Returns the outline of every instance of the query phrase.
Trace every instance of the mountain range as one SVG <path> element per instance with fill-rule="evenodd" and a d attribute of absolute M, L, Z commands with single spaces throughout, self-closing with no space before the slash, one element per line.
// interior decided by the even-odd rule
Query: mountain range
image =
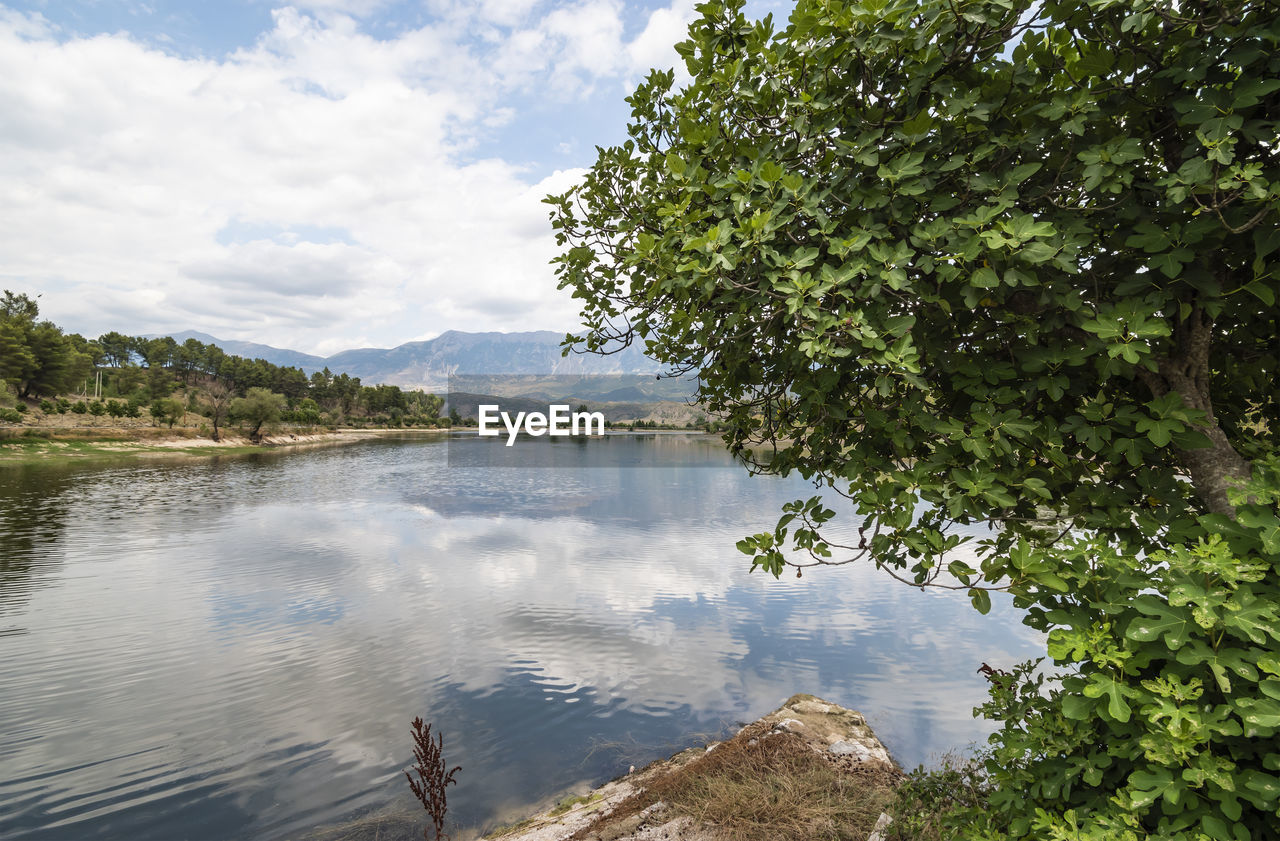
<path fill-rule="evenodd" d="M 584 354 L 560 355 L 564 334 L 551 331 L 469 333 L 451 330 L 427 341 L 409 342 L 390 349 L 368 348 L 348 350 L 324 357 L 252 342 L 225 340 L 201 332 L 187 331 L 172 335 L 180 343 L 190 339 L 218 346 L 227 353 L 251 359 L 260 358 L 277 365 L 298 367 L 309 375 L 326 367 L 333 373 L 359 377 L 364 384 L 391 384 L 406 388 L 441 392 L 449 388 L 449 378 L 468 374 L 470 390 L 493 394 L 512 393 L 555 396 L 571 393 L 602 399 L 629 400 L 681 399 L 693 391 L 691 382 L 655 379 L 662 366 L 647 357 L 638 344 L 607 356 Z M 601 378 L 589 387 L 568 389 L 565 384 L 584 377 Z"/>

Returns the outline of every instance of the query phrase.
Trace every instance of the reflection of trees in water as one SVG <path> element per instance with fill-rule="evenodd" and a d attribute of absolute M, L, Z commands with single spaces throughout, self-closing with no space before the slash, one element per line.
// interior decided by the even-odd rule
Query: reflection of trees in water
<path fill-rule="evenodd" d="M 74 486 L 74 472 L 40 467 L 6 468 L 0 482 L 0 617 L 21 610 L 29 600 L 30 594 L 61 560 L 61 552 L 56 550 L 66 526 L 70 503 L 65 494 Z M 6 624 L 0 624 L 0 635 L 15 631 Z"/>
<path fill-rule="evenodd" d="M 129 517 L 124 534 L 136 533 L 149 518 L 181 518 L 186 524 L 194 514 L 206 520 L 215 518 L 244 500 L 267 499 L 279 489 L 281 475 L 291 477 L 290 488 L 312 488 L 316 479 L 331 474 L 342 477 L 337 471 L 316 471 L 323 459 L 297 462 L 290 468 L 286 453 L 257 453 L 228 456 L 170 457 L 162 464 L 44 464 L 0 467 L 0 617 L 23 610 L 37 587 L 50 586 L 64 563 L 68 543 L 77 537 L 68 533 L 74 511 L 75 525 L 92 530 L 91 539 L 105 541 L 113 539 L 101 530 L 106 522 Z M 10 623 L 0 623 L 0 635 L 16 632 Z"/>

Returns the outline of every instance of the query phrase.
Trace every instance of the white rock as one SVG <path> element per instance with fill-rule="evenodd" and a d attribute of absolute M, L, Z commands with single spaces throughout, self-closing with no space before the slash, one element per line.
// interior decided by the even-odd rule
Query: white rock
<path fill-rule="evenodd" d="M 841 740 L 832 744 L 828 749 L 832 753 L 838 755 L 850 755 L 859 761 L 865 761 L 871 758 L 873 754 L 871 750 L 866 746 L 860 743 Z"/>
<path fill-rule="evenodd" d="M 804 723 L 795 718 L 790 718 L 780 721 L 772 728 L 776 731 L 784 731 L 794 733 L 799 733 L 806 729 Z"/>
<path fill-rule="evenodd" d="M 642 821 L 647 821 L 657 814 L 666 810 L 669 806 L 663 801 L 659 801 L 640 811 L 639 816 Z"/>

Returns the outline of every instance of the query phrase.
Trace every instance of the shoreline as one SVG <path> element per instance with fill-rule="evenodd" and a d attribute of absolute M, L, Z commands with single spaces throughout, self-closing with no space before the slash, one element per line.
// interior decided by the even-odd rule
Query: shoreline
<path fill-rule="evenodd" d="M 746 785 L 748 797 L 767 797 L 767 779 L 817 773 L 825 784 L 835 783 L 849 788 L 845 805 L 860 810 L 858 833 L 870 841 L 884 841 L 892 819 L 888 812 L 903 772 L 860 713 L 808 694 L 798 694 L 722 741 L 687 749 L 584 792 L 571 792 L 557 803 L 515 823 L 489 830 L 478 841 L 655 841 L 677 838 L 686 841 L 720 841 L 735 834 L 733 828 L 716 819 L 714 811 L 693 806 L 699 798 L 723 793 L 725 777 L 738 781 L 758 773 L 759 792 Z M 767 822 L 744 828 L 753 836 L 770 833 Z M 815 829 L 824 821 L 814 817 Z M 777 763 L 782 755 L 790 761 Z"/>
<path fill-rule="evenodd" d="M 225 433 L 219 442 L 189 429 L 87 427 L 65 428 L 16 427 L 12 429 L 0 429 L 0 467 L 99 461 L 177 458 L 201 458 L 269 452 L 288 452 L 351 444 L 382 437 L 433 437 L 447 434 L 449 429 L 361 429 L 343 428 L 321 431 L 310 428 L 295 431 L 283 430 L 263 436 L 257 444 L 237 432 Z"/>
<path fill-rule="evenodd" d="M 840 820 L 846 837 L 885 841 L 891 838 L 897 788 L 906 775 L 859 712 L 808 694 L 796 694 L 774 710 L 716 741 L 701 742 L 594 786 L 584 782 L 536 804 L 505 811 L 487 826 L 453 827 L 453 838 L 463 841 L 719 841 L 739 837 L 777 841 L 797 841 L 797 832 L 806 839 L 834 829 L 832 818 Z M 293 841 L 407 841 L 420 838 L 430 819 L 418 803 L 399 802 L 341 822 L 315 827 L 288 837 Z M 796 791 L 796 796 L 778 802 L 776 785 Z M 742 823 L 736 813 L 741 808 L 758 814 Z M 771 809 L 753 809 L 750 802 L 769 801 Z M 738 781 L 737 793 L 725 788 L 727 781 Z M 838 808 L 831 810 L 831 797 L 838 798 Z"/>

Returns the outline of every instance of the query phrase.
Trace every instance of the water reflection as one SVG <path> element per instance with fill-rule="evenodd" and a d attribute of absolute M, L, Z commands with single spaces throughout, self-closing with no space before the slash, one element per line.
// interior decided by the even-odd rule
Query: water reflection
<path fill-rule="evenodd" d="M 0 636 L 26 633 L 26 627 L 17 621 L 30 599 L 31 593 L 57 572 L 61 561 L 59 546 L 71 501 L 67 497 L 75 488 L 69 471 L 40 469 L 29 466 L 0 469 Z"/>
<path fill-rule="evenodd" d="M 851 568 L 780 581 L 749 575 L 733 541 L 773 521 L 780 503 L 813 492 L 804 482 L 748 477 L 725 456 L 723 468 L 692 467 L 672 441 L 636 437 L 613 442 L 627 458 L 665 461 L 663 469 L 532 470 L 449 466 L 443 441 L 372 443 L 311 453 L 206 463 L 3 475 L 4 570 L 0 599 L 3 621 L 27 632 L 0 638 L 0 834 L 7 838 L 295 837 L 318 825 L 409 800 L 400 770 L 410 762 L 409 720 L 420 714 L 446 735 L 446 758 L 464 768 L 450 797 L 451 819 L 477 828 L 582 781 L 599 781 L 678 747 L 691 736 L 754 718 L 796 691 L 810 691 L 861 709 L 904 764 L 982 736 L 968 709 L 985 695 L 977 663 L 1005 664 L 1035 653 L 1036 642 L 1007 610 L 980 618 L 961 596 L 915 592 L 864 569 Z"/>

